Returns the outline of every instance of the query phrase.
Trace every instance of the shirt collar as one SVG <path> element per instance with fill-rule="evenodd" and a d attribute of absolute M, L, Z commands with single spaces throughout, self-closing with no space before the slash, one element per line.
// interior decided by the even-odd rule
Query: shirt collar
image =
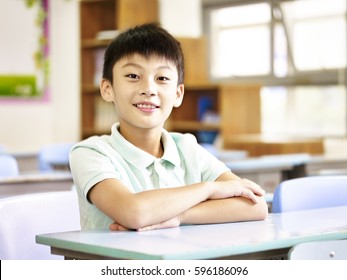
<path fill-rule="evenodd" d="M 134 166 L 140 169 L 144 169 L 151 165 L 155 161 L 159 159 L 142 150 L 126 140 L 119 132 L 119 123 L 117 123 L 112 126 L 112 133 L 113 145 L 115 149 L 121 155 L 123 159 L 130 163 Z M 161 159 L 169 162 L 177 166 L 180 164 L 180 158 L 178 150 L 174 140 L 169 133 L 163 128 L 161 140 L 163 144 L 164 149 L 164 153 Z"/>
<path fill-rule="evenodd" d="M 164 129 L 162 131 L 162 135 L 161 140 L 163 144 L 164 149 L 164 153 L 162 157 L 162 159 L 168 161 L 177 166 L 180 165 L 180 157 L 179 152 L 177 148 L 177 146 L 174 140 L 170 134 L 169 132 Z"/>

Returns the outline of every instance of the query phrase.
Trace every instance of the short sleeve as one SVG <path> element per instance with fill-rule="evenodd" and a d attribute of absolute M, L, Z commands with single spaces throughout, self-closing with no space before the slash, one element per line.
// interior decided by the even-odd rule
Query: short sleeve
<path fill-rule="evenodd" d="M 119 179 L 119 173 L 114 166 L 108 157 L 101 152 L 87 145 L 80 144 L 76 146 L 71 150 L 70 155 L 70 167 L 74 181 L 76 187 L 81 194 L 86 198 L 90 189 L 98 183 L 106 179 L 113 178 Z"/>
<path fill-rule="evenodd" d="M 222 174 L 230 170 L 223 162 L 216 158 L 216 157 L 203 147 L 201 145 L 197 144 L 196 150 L 198 155 L 200 168 L 202 176 L 202 181 L 214 181 Z"/>
<path fill-rule="evenodd" d="M 191 184 L 192 183 L 208 181 L 214 181 L 222 174 L 230 170 L 227 166 L 199 144 L 194 136 L 190 134 L 171 133 L 179 151 L 181 156 L 181 159 L 184 163 L 185 168 L 188 178 L 187 182 Z"/>

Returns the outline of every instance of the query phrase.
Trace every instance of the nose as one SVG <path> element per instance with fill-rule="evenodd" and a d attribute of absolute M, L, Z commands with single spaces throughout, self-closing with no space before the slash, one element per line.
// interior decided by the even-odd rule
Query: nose
<path fill-rule="evenodd" d="M 141 84 L 141 86 L 139 92 L 140 95 L 152 96 L 157 95 L 158 91 L 157 90 L 156 83 L 152 80 L 144 80 Z"/>

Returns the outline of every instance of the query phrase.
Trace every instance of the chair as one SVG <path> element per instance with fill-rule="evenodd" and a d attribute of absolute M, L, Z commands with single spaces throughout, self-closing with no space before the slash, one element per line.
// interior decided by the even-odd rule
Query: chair
<path fill-rule="evenodd" d="M 347 205 L 347 176 L 319 176 L 305 177 L 288 180 L 281 183 L 276 187 L 273 198 L 272 207 L 272 212 L 275 213 L 320 208 L 333 207 Z"/>
<path fill-rule="evenodd" d="M 5 154 L 0 154 L 0 177 L 11 176 L 17 176 L 19 173 L 19 168 L 18 163 L 15 157 L 11 155 Z"/>
<path fill-rule="evenodd" d="M 77 193 L 74 189 L 73 191 L 66 191 L 29 194 L 8 197 L 0 199 L 0 259 L 19 260 L 32 260 L 61 259 L 61 256 L 51 255 L 49 247 L 36 243 L 35 239 L 38 234 L 76 230 L 80 229 L 79 211 Z"/>
<path fill-rule="evenodd" d="M 71 143 L 61 143 L 57 144 L 52 144 L 43 146 L 39 151 L 38 156 L 39 170 L 42 171 L 53 171 L 57 169 L 63 169 L 68 170 L 69 168 L 69 154 L 71 147 L 75 144 Z"/>
<path fill-rule="evenodd" d="M 6 153 L 6 147 L 4 145 L 0 145 L 0 154 L 5 153 Z"/>
<path fill-rule="evenodd" d="M 291 260 L 347 260 L 347 240 L 345 239 L 343 240 L 326 240 L 322 241 L 306 242 L 298 244 L 291 248 L 288 254 L 288 259 Z"/>

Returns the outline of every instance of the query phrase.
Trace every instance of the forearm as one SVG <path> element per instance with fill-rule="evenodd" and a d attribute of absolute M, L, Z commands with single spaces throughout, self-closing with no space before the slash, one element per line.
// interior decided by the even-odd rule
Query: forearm
<path fill-rule="evenodd" d="M 115 179 L 107 179 L 97 184 L 90 192 L 89 197 L 93 204 L 118 224 L 126 228 L 137 229 L 156 224 L 179 217 L 184 213 L 184 223 L 199 223 L 226 222 L 249 219 L 255 219 L 253 213 L 257 213 L 255 205 L 259 206 L 257 195 L 262 195 L 263 191 L 259 186 L 244 180 L 236 179 L 227 174 L 220 176 L 216 182 L 203 182 L 181 187 L 158 189 L 136 193 L 132 193 L 119 181 Z M 244 197 L 233 200 L 225 200 L 225 206 L 221 201 L 232 197 Z M 225 214 L 228 216 L 221 216 Z"/>
<path fill-rule="evenodd" d="M 152 230 L 164 228 L 176 227 L 183 224 L 203 224 L 222 223 L 243 221 L 260 220 L 265 219 L 268 213 L 267 205 L 263 197 L 259 197 L 259 201 L 255 204 L 246 198 L 238 197 L 231 198 L 216 200 L 209 200 L 201 203 L 193 207 L 177 216 L 165 221 L 140 228 L 141 231 Z M 110 228 L 113 230 L 119 230 L 119 225 L 112 224 Z"/>
<path fill-rule="evenodd" d="M 125 227 L 134 229 L 161 222 L 171 218 L 177 216 L 188 209 L 208 199 L 211 194 L 211 187 L 209 183 L 200 183 L 188 186 L 174 188 L 160 189 L 147 191 L 136 193 L 130 193 L 126 188 L 117 186 L 118 182 L 113 179 L 109 179 L 100 183 L 93 188 L 90 194 L 90 198 L 93 204 L 112 219 L 118 223 Z"/>
<path fill-rule="evenodd" d="M 200 224 L 221 223 L 242 221 L 259 220 L 265 219 L 268 213 L 267 205 L 263 197 L 258 197 L 258 203 L 254 203 L 247 198 L 239 197 L 232 197 L 234 198 L 229 198 L 217 200 L 209 200 L 201 203 L 189 209 L 180 215 L 180 224 Z"/>
<path fill-rule="evenodd" d="M 162 189 L 142 192 L 135 194 L 135 200 L 139 208 L 139 216 L 141 216 L 141 226 L 161 222 L 176 216 L 199 204 L 205 201 L 210 197 L 212 188 L 209 183 L 199 183 L 192 185 L 174 188 Z M 146 216 L 142 214 L 146 212 Z"/>

